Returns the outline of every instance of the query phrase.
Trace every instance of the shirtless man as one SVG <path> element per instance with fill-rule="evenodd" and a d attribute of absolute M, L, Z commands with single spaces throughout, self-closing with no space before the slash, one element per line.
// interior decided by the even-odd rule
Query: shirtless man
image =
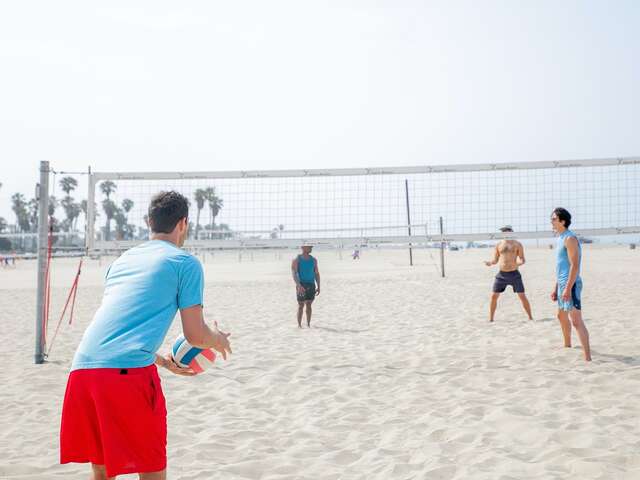
<path fill-rule="evenodd" d="M 499 242 L 496 246 L 493 259 L 484 263 L 488 266 L 499 264 L 500 270 L 496 276 L 494 281 L 490 303 L 490 322 L 494 322 L 494 315 L 497 307 L 497 303 L 500 293 L 504 292 L 507 286 L 511 285 L 514 291 L 518 296 L 529 319 L 532 320 L 531 308 L 525 293 L 524 285 L 518 267 L 525 264 L 524 249 L 521 243 L 516 240 L 505 238 Z M 504 233 L 512 233 L 513 229 L 509 224 L 499 229 Z"/>

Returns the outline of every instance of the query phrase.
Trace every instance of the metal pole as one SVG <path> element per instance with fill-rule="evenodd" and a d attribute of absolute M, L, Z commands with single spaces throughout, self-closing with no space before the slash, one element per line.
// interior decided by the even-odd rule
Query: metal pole
<path fill-rule="evenodd" d="M 440 249 L 441 271 L 441 275 L 444 279 L 445 275 L 444 254 L 444 247 L 445 241 L 444 243 L 443 224 L 443 218 L 441 217 L 439 218 L 440 230 L 441 240 L 440 245 Z"/>
<path fill-rule="evenodd" d="M 48 254 L 48 210 L 49 188 L 49 174 L 50 170 L 48 161 L 40 161 L 40 182 L 38 192 L 38 239 L 37 282 L 36 321 L 35 329 L 36 333 L 35 338 L 35 364 L 41 364 L 44 362 L 44 333 L 43 329 L 45 298 L 47 258 Z"/>
<path fill-rule="evenodd" d="M 407 216 L 408 234 L 410 238 L 412 234 L 411 231 L 411 226 L 410 209 L 409 198 L 408 181 L 406 178 L 405 181 L 406 205 Z M 410 266 L 413 266 L 412 247 L 411 241 L 409 244 L 409 252 Z"/>
<path fill-rule="evenodd" d="M 88 184 L 87 209 L 85 235 L 85 246 L 89 254 L 94 247 L 95 235 L 95 188 L 96 184 L 94 175 L 91 172 L 91 167 L 89 167 Z"/>

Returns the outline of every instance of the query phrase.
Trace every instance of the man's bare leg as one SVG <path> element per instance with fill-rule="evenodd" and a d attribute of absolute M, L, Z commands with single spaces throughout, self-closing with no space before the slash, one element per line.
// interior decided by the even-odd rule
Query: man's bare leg
<path fill-rule="evenodd" d="M 298 303 L 297 320 L 299 328 L 302 328 L 302 319 L 304 307 L 304 302 L 300 302 Z"/>
<path fill-rule="evenodd" d="M 569 312 L 569 317 L 573 326 L 577 332 L 584 352 L 584 356 L 586 361 L 591 361 L 589 334 L 585 324 L 582 318 L 581 310 L 574 308 Z"/>
<path fill-rule="evenodd" d="M 522 293 L 518 293 L 518 296 L 526 313 L 527 313 L 529 320 L 533 320 L 531 310 L 530 304 L 525 294 L 526 293 L 520 292 Z"/>
<path fill-rule="evenodd" d="M 117 477 L 107 477 L 106 470 L 104 465 L 100 465 L 92 464 L 92 475 L 90 480 L 115 480 Z M 139 475 L 139 480 L 166 480 L 166 469 L 164 470 L 155 472 L 141 473 Z"/>
<path fill-rule="evenodd" d="M 139 479 L 142 480 L 166 480 L 166 469 L 161 471 L 156 472 L 142 473 L 139 474 Z"/>
<path fill-rule="evenodd" d="M 306 304 L 306 315 L 307 323 L 308 327 L 310 327 L 312 311 L 312 303 L 311 301 L 307 301 Z"/>
<path fill-rule="evenodd" d="M 562 331 L 564 342 L 564 347 L 571 348 L 571 324 L 568 317 L 568 312 L 562 310 L 558 310 L 557 317 L 560 323 Z"/>
<path fill-rule="evenodd" d="M 498 297 L 500 296 L 500 293 L 493 292 L 491 296 L 490 301 L 490 320 L 488 321 L 492 322 L 494 321 L 494 317 L 497 306 Z"/>
<path fill-rule="evenodd" d="M 91 480 L 113 480 L 117 477 L 107 477 L 106 470 L 104 465 L 101 465 L 91 464 L 92 469 L 92 473 L 90 479 Z"/>

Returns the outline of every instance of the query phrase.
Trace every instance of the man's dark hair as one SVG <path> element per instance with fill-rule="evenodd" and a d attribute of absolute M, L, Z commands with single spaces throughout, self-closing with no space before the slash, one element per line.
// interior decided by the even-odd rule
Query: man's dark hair
<path fill-rule="evenodd" d="M 148 211 L 148 218 L 151 231 L 155 233 L 171 233 L 175 228 L 178 222 L 184 218 L 188 217 L 189 203 L 188 199 L 179 193 L 174 191 L 161 191 L 152 197 Z"/>
<path fill-rule="evenodd" d="M 553 214 L 557 215 L 558 220 L 564 223 L 565 228 L 569 228 L 571 224 L 571 214 L 565 209 L 560 207 L 553 209 Z"/>

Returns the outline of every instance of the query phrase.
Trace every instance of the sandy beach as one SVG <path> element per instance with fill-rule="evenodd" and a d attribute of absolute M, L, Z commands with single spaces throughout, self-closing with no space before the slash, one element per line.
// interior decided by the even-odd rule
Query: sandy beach
<path fill-rule="evenodd" d="M 228 362 L 218 360 L 214 369 L 192 378 L 177 377 L 165 370 L 160 371 L 168 406 L 168 478 L 178 480 L 456 479 L 573 479 L 634 480 L 640 478 L 640 334 L 639 309 L 640 251 L 622 247 L 585 246 L 583 261 L 583 313 L 591 337 L 594 362 L 585 364 L 575 331 L 573 349 L 563 348 L 554 305 L 547 297 L 554 283 L 554 251 L 528 247 L 526 264 L 521 270 L 536 321 L 529 322 L 510 288 L 500 299 L 495 323 L 488 324 L 488 298 L 495 270 L 482 265 L 490 250 L 476 249 L 446 253 L 446 279 L 438 276 L 438 250 L 414 250 L 415 266 L 409 268 L 406 250 L 364 250 L 358 262 L 335 251 L 315 251 L 322 276 L 322 293 L 315 302 L 312 329 L 297 329 L 290 261 L 295 253 L 244 253 L 241 263 L 236 252 L 205 256 L 205 316 L 230 332 L 234 353 Z M 87 479 L 88 465 L 58 465 L 58 430 L 67 374 L 76 347 L 102 297 L 102 279 L 109 260 L 87 260 L 80 283 L 74 324 L 62 326 L 47 364 L 33 365 L 36 262 L 22 260 L 15 269 L 0 269 L 1 328 L 4 348 L 0 376 L 0 479 Z M 78 263 L 75 259 L 55 259 L 53 267 L 53 291 L 49 337 L 53 332 Z M 181 330 L 178 318 L 166 338 L 164 353 Z"/>

